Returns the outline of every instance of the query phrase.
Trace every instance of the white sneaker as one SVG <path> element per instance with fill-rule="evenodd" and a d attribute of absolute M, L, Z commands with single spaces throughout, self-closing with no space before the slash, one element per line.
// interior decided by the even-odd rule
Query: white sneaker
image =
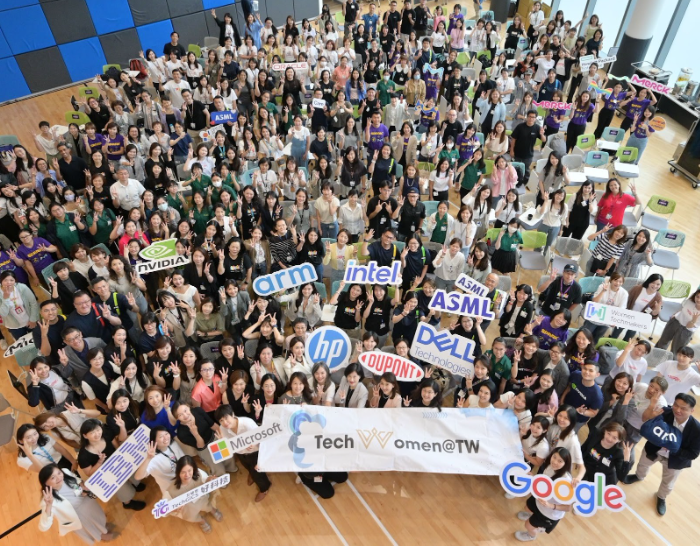
<path fill-rule="evenodd" d="M 5 350 L 7 350 L 8 346 L 8 345 L 5 339 L 0 339 L 0 349 Z"/>
<path fill-rule="evenodd" d="M 519 520 L 526 521 L 530 518 L 532 514 L 526 511 L 522 511 L 518 512 L 517 516 Z"/>
<path fill-rule="evenodd" d="M 524 531 L 519 531 L 515 533 L 515 538 L 520 541 L 526 542 L 527 541 L 532 541 L 536 540 L 536 536 L 531 536 L 528 532 Z"/>

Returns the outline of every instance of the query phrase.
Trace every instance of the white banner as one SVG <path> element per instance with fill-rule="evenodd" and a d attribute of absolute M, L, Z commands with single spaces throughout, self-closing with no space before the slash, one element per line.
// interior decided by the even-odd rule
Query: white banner
<path fill-rule="evenodd" d="M 185 505 L 193 502 L 201 497 L 229 484 L 230 480 L 230 475 L 226 473 L 221 476 L 210 476 L 210 479 L 202 485 L 179 496 L 171 500 L 167 500 L 163 499 L 158 502 L 152 510 L 152 513 L 156 519 L 166 516 L 167 514 L 180 508 Z"/>
<path fill-rule="evenodd" d="M 603 65 L 609 63 L 616 61 L 616 57 L 614 54 L 613 56 L 596 58 L 588 59 L 580 58 L 580 64 L 581 68 L 584 72 L 588 70 L 593 63 L 597 64 L 599 68 L 603 68 Z M 585 57 L 591 57 L 590 55 Z"/>
<path fill-rule="evenodd" d="M 112 455 L 108 457 L 100 467 L 84 484 L 103 502 L 108 502 L 116 492 L 136 471 L 146 457 L 147 451 L 150 441 L 150 428 L 142 424 L 126 439 Z"/>
<path fill-rule="evenodd" d="M 289 435 L 276 436 L 260 446 L 258 465 L 264 472 L 400 471 L 457 474 L 497 475 L 509 461 L 522 459 L 522 451 L 516 416 L 511 410 L 445 408 L 440 412 L 436 409 L 408 408 L 384 411 L 373 409 L 334 408 L 321 406 L 272 405 L 265 408 L 263 428 L 270 422 L 289 422 Z"/>
<path fill-rule="evenodd" d="M 627 309 L 589 301 L 586 305 L 584 318 L 598 324 L 614 326 L 634 331 L 643 332 L 651 331 L 652 318 L 650 313 L 645 313 L 628 310 Z"/>
<path fill-rule="evenodd" d="M 234 437 L 217 440 L 209 444 L 208 448 L 214 462 L 219 463 L 229 459 L 236 453 L 250 452 L 251 447 L 267 440 L 286 431 L 286 426 L 279 422 L 274 422 L 265 427 L 258 427 L 243 434 L 237 435 Z"/>

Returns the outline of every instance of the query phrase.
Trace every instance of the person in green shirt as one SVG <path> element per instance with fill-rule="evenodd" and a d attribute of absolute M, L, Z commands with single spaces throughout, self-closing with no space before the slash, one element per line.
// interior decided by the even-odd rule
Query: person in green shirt
<path fill-rule="evenodd" d="M 213 218 L 213 213 L 212 208 L 205 203 L 205 194 L 201 191 L 195 191 L 193 197 L 194 207 L 189 212 L 189 218 L 192 229 L 197 235 L 203 234 L 205 230 L 207 222 Z"/>
<path fill-rule="evenodd" d="M 495 251 L 491 262 L 493 270 L 498 271 L 504 275 L 508 275 L 516 270 L 516 254 L 518 246 L 523 243 L 523 239 L 518 227 L 518 222 L 517 218 L 512 218 L 507 225 L 501 230 L 495 243 Z"/>
<path fill-rule="evenodd" d="M 483 153 L 480 149 L 476 149 L 473 154 L 472 157 L 462 164 L 457 171 L 457 174 L 463 173 L 460 186 L 460 202 L 473 189 L 476 184 L 480 185 L 482 182 L 485 170 L 485 165 L 483 159 Z"/>
<path fill-rule="evenodd" d="M 50 212 L 52 219 L 47 226 L 47 239 L 60 250 L 62 257 L 68 257 L 70 248 L 74 245 L 81 242 L 80 233 L 85 232 L 87 228 L 78 212 L 72 213 L 67 213 L 62 205 L 58 203 L 53 203 L 50 208 Z"/>
<path fill-rule="evenodd" d="M 213 171 L 211 178 L 212 183 L 210 195 L 210 205 L 213 206 L 217 204 L 220 200 L 220 195 L 223 190 L 227 190 L 231 192 L 235 197 L 236 193 L 232 187 L 225 184 L 224 183 L 220 174 Z"/>
<path fill-rule="evenodd" d="M 390 79 L 390 71 L 385 69 L 382 80 L 377 84 L 377 88 L 379 93 L 379 98 L 380 102 L 384 107 L 390 103 L 391 95 L 396 87 L 395 82 Z"/>
<path fill-rule="evenodd" d="M 451 135 L 446 140 L 444 148 L 439 152 L 437 164 L 441 160 L 445 158 L 450 162 L 450 168 L 455 169 L 459 159 L 459 151 L 455 148 L 454 143 L 454 139 Z"/>
<path fill-rule="evenodd" d="M 180 191 L 179 183 L 173 180 L 168 184 L 167 189 L 166 199 L 169 206 L 173 208 L 179 213 L 181 218 L 184 217 L 187 206 L 186 202 Z"/>
<path fill-rule="evenodd" d="M 182 181 L 182 185 L 186 187 L 187 186 L 192 185 L 192 192 L 201 191 L 206 192 L 207 188 L 211 186 L 211 178 L 203 174 L 201 163 L 196 162 L 191 165 L 191 171 L 192 177 L 188 180 Z"/>
<path fill-rule="evenodd" d="M 434 215 L 434 227 L 431 236 L 430 241 L 444 245 L 445 243 L 447 233 L 452 231 L 454 220 L 455 219 L 448 214 L 449 204 L 447 201 L 442 201 L 438 204 L 437 211 Z M 433 223 L 431 220 L 429 224 Z"/>
<path fill-rule="evenodd" d="M 117 219 L 115 214 L 111 209 L 106 209 L 103 202 L 98 199 L 92 199 L 89 204 L 92 211 L 86 216 L 86 220 L 89 232 L 92 236 L 95 244 L 104 244 L 108 246 L 118 238 L 118 229 L 121 224 L 122 218 Z"/>
<path fill-rule="evenodd" d="M 241 188 L 235 176 L 234 172 L 231 171 L 227 163 L 221 163 L 219 170 L 222 180 L 223 185 L 234 189 L 234 200 L 237 200 L 238 194 Z"/>
<path fill-rule="evenodd" d="M 487 350 L 484 354 L 490 359 L 492 372 L 494 380 L 499 390 L 499 395 L 504 393 L 507 380 L 511 377 L 511 372 L 512 364 L 510 360 L 506 355 L 506 344 L 504 338 L 498 337 L 493 341 L 491 350 Z"/>

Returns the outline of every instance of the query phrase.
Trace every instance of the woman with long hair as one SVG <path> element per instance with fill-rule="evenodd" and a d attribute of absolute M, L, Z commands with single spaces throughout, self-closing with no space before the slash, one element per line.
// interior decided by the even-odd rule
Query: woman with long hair
<path fill-rule="evenodd" d="M 569 237 L 580 240 L 588 229 L 590 225 L 591 218 L 595 218 L 598 208 L 594 184 L 587 179 L 578 189 L 571 204 L 569 215 L 565 222 L 565 226 L 562 232 L 562 237 Z"/>

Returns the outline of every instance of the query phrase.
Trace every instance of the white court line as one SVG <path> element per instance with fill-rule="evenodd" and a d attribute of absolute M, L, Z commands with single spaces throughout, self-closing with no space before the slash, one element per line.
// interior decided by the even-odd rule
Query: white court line
<path fill-rule="evenodd" d="M 375 513 L 349 479 L 346 482 L 357 497 L 383 532 L 393 546 L 398 546 L 398 544 L 382 523 Z"/>
<path fill-rule="evenodd" d="M 319 501 L 317 495 L 312 492 L 308 487 L 302 484 L 318 508 L 325 518 L 328 523 L 334 531 L 338 538 L 344 546 L 349 546 L 347 541 L 346 541 L 341 533 Z"/>
<path fill-rule="evenodd" d="M 627 509 L 634 515 L 654 534 L 667 546 L 672 546 L 670 542 L 665 539 L 660 533 L 639 514 L 627 504 Z"/>

